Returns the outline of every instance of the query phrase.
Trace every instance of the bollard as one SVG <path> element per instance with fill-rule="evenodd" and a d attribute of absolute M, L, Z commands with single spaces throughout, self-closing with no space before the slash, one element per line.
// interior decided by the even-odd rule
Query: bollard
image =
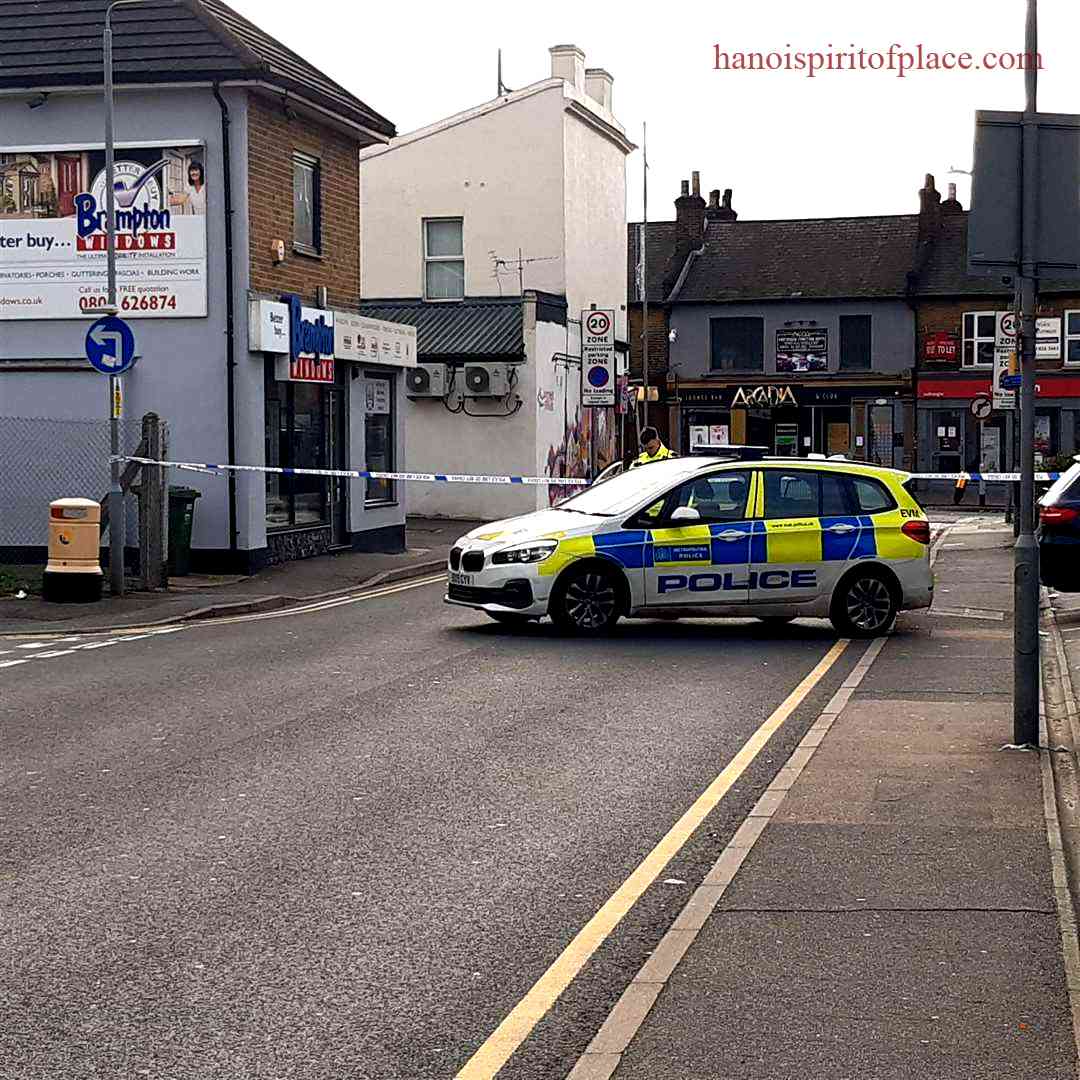
<path fill-rule="evenodd" d="M 43 577 L 43 599 L 50 602 L 86 603 L 101 600 L 103 577 L 100 561 L 100 504 L 93 500 L 77 498 L 55 500 L 50 505 L 48 549 L 48 561 Z"/>

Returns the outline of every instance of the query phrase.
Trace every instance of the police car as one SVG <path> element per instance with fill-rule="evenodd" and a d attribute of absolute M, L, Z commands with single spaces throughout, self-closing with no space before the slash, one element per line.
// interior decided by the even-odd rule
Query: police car
<path fill-rule="evenodd" d="M 842 637 L 873 637 L 888 631 L 900 610 L 930 607 L 934 590 L 929 559 L 930 523 L 909 489 L 909 473 L 849 460 L 780 458 L 737 460 L 700 456 L 659 461 L 589 487 L 552 508 L 477 528 L 460 539 L 450 551 L 446 602 L 479 609 L 502 623 L 519 623 L 547 616 L 564 631 L 595 634 L 610 630 L 620 617 L 745 616 L 783 623 L 799 617 L 828 617 Z"/>

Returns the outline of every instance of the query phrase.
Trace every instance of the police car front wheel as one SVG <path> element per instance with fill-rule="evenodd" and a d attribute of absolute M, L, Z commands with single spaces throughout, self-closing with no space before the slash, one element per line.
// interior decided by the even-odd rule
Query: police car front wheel
<path fill-rule="evenodd" d="M 562 630 L 575 633 L 601 634 L 611 629 L 618 620 L 622 611 L 620 584 L 614 573 L 601 566 L 592 565 L 569 571 L 560 582 L 551 602 L 550 613 L 553 622 Z"/>
<path fill-rule="evenodd" d="M 865 638 L 879 636 L 887 631 L 895 620 L 899 607 L 896 591 L 880 572 L 868 569 L 850 576 L 843 581 L 833 599 L 831 614 L 831 621 L 838 632 L 844 637 Z"/>

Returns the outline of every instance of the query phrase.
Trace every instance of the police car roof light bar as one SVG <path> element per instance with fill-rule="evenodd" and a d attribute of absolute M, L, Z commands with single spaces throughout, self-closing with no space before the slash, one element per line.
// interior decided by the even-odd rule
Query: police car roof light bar
<path fill-rule="evenodd" d="M 698 445 L 691 448 L 691 456 L 704 456 L 729 460 L 748 461 L 765 459 L 769 448 L 761 446 L 727 445 Z"/>

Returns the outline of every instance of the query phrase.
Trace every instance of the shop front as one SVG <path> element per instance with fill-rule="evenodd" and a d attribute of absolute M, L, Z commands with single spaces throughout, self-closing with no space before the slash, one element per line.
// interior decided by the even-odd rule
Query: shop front
<path fill-rule="evenodd" d="M 391 472 L 399 469 L 403 444 L 400 420 L 403 385 L 400 369 L 416 365 L 416 328 L 343 312 L 305 307 L 297 296 L 285 295 L 278 301 L 252 300 L 250 312 L 251 350 L 262 354 L 264 371 L 265 435 L 265 464 L 284 471 L 265 474 L 265 520 L 269 563 L 309 556 L 344 547 L 391 550 L 404 544 L 404 495 L 400 485 L 384 478 L 356 479 L 319 475 L 319 471 L 361 470 Z"/>
<path fill-rule="evenodd" d="M 976 376 L 963 372 L 921 377 L 918 384 L 918 466 L 923 472 L 978 472 L 1012 471 L 1017 468 L 1019 425 L 1015 409 L 991 409 L 982 404 L 992 400 L 990 375 Z M 1035 435 L 1036 466 L 1049 468 L 1068 459 L 1077 449 L 1077 440 L 1080 435 L 1080 375 L 1054 372 L 1038 372 L 1036 386 Z"/>
<path fill-rule="evenodd" d="M 845 456 L 904 468 L 911 458 L 912 404 L 906 382 L 846 385 L 790 380 L 758 383 L 681 384 L 671 404 L 677 409 L 679 420 L 672 430 L 679 430 L 682 453 L 697 445 L 730 443 L 765 446 L 772 454 L 798 456 L 814 453 Z"/>

